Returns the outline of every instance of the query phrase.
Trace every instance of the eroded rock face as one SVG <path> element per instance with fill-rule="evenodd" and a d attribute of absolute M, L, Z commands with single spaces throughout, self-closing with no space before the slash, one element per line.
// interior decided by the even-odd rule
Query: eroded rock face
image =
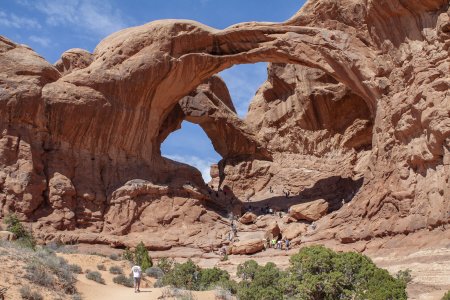
<path fill-rule="evenodd" d="M 150 249 L 166 249 L 180 244 L 202 248 L 219 247 L 226 239 L 229 226 L 222 216 L 249 201 L 258 208 L 268 205 L 279 212 L 293 205 L 323 199 L 327 204 L 329 214 L 318 221 L 318 229 L 302 235 L 302 243 L 332 240 L 347 243 L 391 235 L 410 233 L 427 228 L 431 230 L 449 222 L 450 175 L 449 16 L 448 0 L 383 1 L 341 0 L 337 1 L 311 0 L 293 18 L 281 24 L 243 23 L 220 31 L 195 22 L 171 20 L 154 22 L 115 33 L 102 41 L 92 54 L 78 49 L 65 52 L 55 68 L 28 48 L 0 37 L 0 210 L 2 214 L 15 212 L 24 220 L 36 221 L 44 240 L 63 235 L 67 240 L 103 243 L 121 246 L 143 239 Z M 214 172 L 213 186 L 231 187 L 228 196 L 209 189 L 194 168 L 161 157 L 160 144 L 184 119 L 201 125 L 223 158 Z M 225 86 L 214 74 L 235 64 L 270 61 L 268 78 L 255 97 L 245 120 L 238 119 Z"/>
<path fill-rule="evenodd" d="M 322 217 L 327 214 L 328 208 L 329 207 L 328 202 L 323 199 L 319 199 L 314 201 L 302 204 L 294 205 L 289 208 L 289 214 L 293 217 L 298 220 L 317 221 Z"/>

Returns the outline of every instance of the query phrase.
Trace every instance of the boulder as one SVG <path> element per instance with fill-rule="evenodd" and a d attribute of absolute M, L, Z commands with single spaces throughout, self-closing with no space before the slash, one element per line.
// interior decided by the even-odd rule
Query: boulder
<path fill-rule="evenodd" d="M 288 225 L 283 229 L 282 234 L 283 238 L 287 238 L 290 240 L 291 240 L 298 237 L 302 234 L 306 232 L 307 230 L 308 225 L 303 223 L 292 223 Z"/>
<path fill-rule="evenodd" d="M 250 212 L 246 212 L 239 220 L 239 222 L 243 224 L 251 224 L 255 222 L 257 218 L 257 217 L 254 213 Z"/>
<path fill-rule="evenodd" d="M 296 205 L 290 207 L 289 212 L 290 216 L 294 217 L 295 219 L 300 220 L 315 221 L 326 215 L 329 206 L 328 202 L 322 199 Z"/>
<path fill-rule="evenodd" d="M 267 238 L 271 239 L 279 236 L 281 231 L 279 227 L 277 222 L 275 221 L 273 221 L 273 222 L 269 224 L 267 229 L 265 233 L 265 238 Z"/>
<path fill-rule="evenodd" d="M 14 233 L 7 231 L 0 231 L 0 240 L 9 241 L 11 241 L 16 240 L 16 235 Z"/>
<path fill-rule="evenodd" d="M 260 251 L 264 249 L 264 241 L 261 239 L 249 239 L 251 240 L 246 240 L 233 243 L 230 248 L 230 253 L 233 254 L 252 254 Z"/>

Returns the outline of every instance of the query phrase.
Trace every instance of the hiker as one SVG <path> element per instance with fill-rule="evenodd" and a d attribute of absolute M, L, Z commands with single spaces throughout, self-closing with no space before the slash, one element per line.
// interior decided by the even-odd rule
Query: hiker
<path fill-rule="evenodd" d="M 273 190 L 271 185 L 269 188 L 269 192 L 272 193 L 273 193 Z"/>
<path fill-rule="evenodd" d="M 136 265 L 134 266 L 133 266 L 131 270 L 132 270 L 134 281 L 134 283 L 135 293 L 140 292 L 140 284 L 142 271 L 140 266 Z"/>
<path fill-rule="evenodd" d="M 277 242 L 276 238 L 273 238 L 271 242 L 273 248 L 276 249 Z"/>
<path fill-rule="evenodd" d="M 269 208 L 268 212 L 270 213 L 268 214 L 273 214 L 273 209 L 271 208 Z"/>
<path fill-rule="evenodd" d="M 282 240 L 281 239 L 277 241 L 277 248 L 280 250 L 282 250 Z"/>
<path fill-rule="evenodd" d="M 285 238 L 285 243 L 286 251 L 288 251 L 290 246 L 290 242 L 288 238 Z"/>

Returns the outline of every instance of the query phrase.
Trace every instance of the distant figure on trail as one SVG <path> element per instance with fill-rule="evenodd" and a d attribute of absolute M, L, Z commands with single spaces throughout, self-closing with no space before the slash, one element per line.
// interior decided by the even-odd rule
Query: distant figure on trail
<path fill-rule="evenodd" d="M 282 250 L 282 240 L 281 239 L 277 241 L 277 248 L 280 250 Z"/>
<path fill-rule="evenodd" d="M 288 251 L 290 246 L 290 242 L 288 238 L 285 238 L 285 245 L 286 251 Z"/>
<path fill-rule="evenodd" d="M 284 190 L 283 188 L 283 192 L 286 198 L 289 198 L 290 194 L 290 190 Z"/>
<path fill-rule="evenodd" d="M 131 270 L 132 270 L 134 281 L 134 285 L 135 293 L 140 292 L 140 284 L 142 271 L 140 266 L 136 265 L 134 266 L 133 266 Z"/>
<path fill-rule="evenodd" d="M 276 249 L 277 242 L 276 238 L 273 238 L 271 242 L 273 248 Z"/>
<path fill-rule="evenodd" d="M 272 186 L 269 186 L 269 192 L 272 193 L 273 193 L 273 191 Z"/>

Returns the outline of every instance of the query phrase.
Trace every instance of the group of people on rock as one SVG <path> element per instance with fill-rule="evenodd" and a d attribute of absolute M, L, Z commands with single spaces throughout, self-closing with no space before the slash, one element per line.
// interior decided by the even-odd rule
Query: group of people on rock
<path fill-rule="evenodd" d="M 284 250 L 288 251 L 290 248 L 290 241 L 287 237 L 283 238 L 273 237 L 271 240 L 268 236 L 264 242 L 264 246 L 265 250 L 269 249 L 270 248 L 282 250 L 284 246 Z"/>

